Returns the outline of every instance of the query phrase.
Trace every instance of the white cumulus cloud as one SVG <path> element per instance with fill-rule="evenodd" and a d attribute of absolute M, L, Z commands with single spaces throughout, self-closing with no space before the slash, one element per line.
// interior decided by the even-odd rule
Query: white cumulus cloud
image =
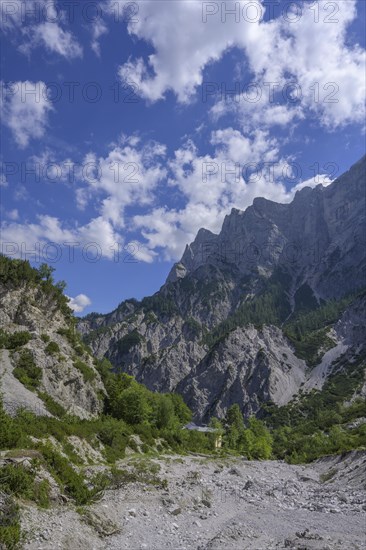
<path fill-rule="evenodd" d="M 254 8 L 262 15 L 269 6 L 262 0 L 244 0 L 230 4 L 231 9 L 236 5 L 238 16 L 224 15 L 226 3 L 213 2 L 210 11 L 216 12 L 204 17 L 206 3 L 198 0 L 171 2 L 147 0 L 139 4 L 139 14 L 128 22 L 128 33 L 152 45 L 154 52 L 145 58 L 131 58 L 119 67 L 120 79 L 137 84 L 140 95 L 149 101 L 162 100 L 168 91 L 172 91 L 181 103 L 187 103 L 203 82 L 203 72 L 208 65 L 218 61 L 234 47 L 242 51 L 242 63 L 247 65 L 253 83 L 259 84 L 262 94 L 258 104 L 245 102 L 222 104 L 216 108 L 216 115 L 234 107 L 242 114 L 241 118 L 253 127 L 257 125 L 286 125 L 293 120 L 303 118 L 305 111 L 317 117 L 323 126 L 330 129 L 353 122 L 363 123 L 365 114 L 364 105 L 365 77 L 365 51 L 357 44 L 351 44 L 347 34 L 348 27 L 357 17 L 356 0 L 328 2 L 321 0 L 314 6 L 306 2 L 287 3 L 287 10 L 274 20 L 265 21 L 260 17 L 254 18 Z M 284 92 L 286 105 L 274 105 L 266 87 L 270 82 L 278 91 Z M 296 86 L 296 94 L 292 99 L 289 84 Z M 299 98 L 299 104 L 294 101 L 295 97 Z M 252 11 L 248 11 L 249 3 Z"/>
<path fill-rule="evenodd" d="M 2 121 L 11 131 L 16 142 L 21 149 L 27 147 L 31 139 L 41 139 L 45 133 L 47 126 L 49 113 L 53 111 L 53 107 L 47 96 L 46 84 L 41 81 L 36 82 L 26 81 L 17 81 L 7 85 L 0 83 L 1 88 L 0 113 Z"/>
<path fill-rule="evenodd" d="M 84 294 L 80 294 L 75 297 L 76 298 L 67 297 L 69 300 L 68 306 L 76 313 L 80 313 L 83 312 L 85 308 L 89 306 L 92 303 L 89 297 Z"/>
<path fill-rule="evenodd" d="M 28 56 L 31 49 L 40 46 L 45 47 L 49 52 L 58 54 L 68 59 L 81 57 L 83 52 L 82 47 L 70 31 L 62 27 L 67 27 L 67 12 L 61 9 L 55 0 L 25 0 L 0 0 L 0 27 L 3 32 L 11 34 L 19 44 L 19 51 Z"/>

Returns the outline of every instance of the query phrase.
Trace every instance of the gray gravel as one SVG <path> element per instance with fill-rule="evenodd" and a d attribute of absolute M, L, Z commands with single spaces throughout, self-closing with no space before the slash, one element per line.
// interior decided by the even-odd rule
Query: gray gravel
<path fill-rule="evenodd" d="M 342 457 L 327 458 L 307 466 L 291 466 L 278 461 L 249 462 L 241 459 L 212 460 L 200 457 L 169 457 L 156 460 L 161 466 L 159 476 L 168 481 L 168 489 L 163 489 L 140 484 L 129 484 L 124 488 L 107 492 L 101 501 L 91 507 L 88 513 L 93 519 L 91 527 L 72 507 L 59 507 L 45 512 L 27 506 L 23 514 L 23 526 L 28 532 L 27 550 L 62 548 L 66 550 L 120 549 L 137 550 L 212 550 L 216 549 L 249 550 L 291 549 L 304 550 L 366 549 L 366 452 L 354 452 Z"/>

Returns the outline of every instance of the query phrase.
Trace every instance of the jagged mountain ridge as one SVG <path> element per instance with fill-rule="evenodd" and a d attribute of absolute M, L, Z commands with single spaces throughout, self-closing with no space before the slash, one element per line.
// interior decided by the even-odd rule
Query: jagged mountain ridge
<path fill-rule="evenodd" d="M 339 297 L 356 286 L 363 286 L 365 278 L 365 257 L 362 253 L 358 264 L 356 257 L 361 251 L 365 244 L 365 157 L 328 187 L 318 186 L 314 188 L 306 187 L 296 193 L 293 202 L 286 204 L 280 204 L 261 198 L 256 198 L 251 206 L 244 211 L 233 209 L 225 219 L 220 234 L 216 235 L 204 229 L 200 230 L 194 242 L 187 246 L 181 261 L 172 268 L 167 281 L 172 282 L 196 271 L 200 266 L 206 265 L 235 264 L 241 274 L 251 274 L 256 270 L 266 276 L 272 274 L 275 267 L 280 267 L 293 275 L 295 288 L 302 280 L 311 286 L 319 297 L 326 299 Z M 342 280 L 349 266 L 352 266 L 354 281 Z"/>
<path fill-rule="evenodd" d="M 187 246 L 182 258 L 172 269 L 164 286 L 153 296 L 140 301 L 127 300 L 109 315 L 92 314 L 80 321 L 79 328 L 98 357 L 107 356 L 117 369 L 124 370 L 152 389 L 159 391 L 180 391 L 199 419 L 212 414 L 223 415 L 230 404 L 240 402 L 245 414 L 257 413 L 264 401 L 285 404 L 309 380 L 309 369 L 303 358 L 295 357 L 293 345 L 281 330 L 282 324 L 304 309 L 314 309 L 333 299 L 337 300 L 366 286 L 365 221 L 365 171 L 366 161 L 365 157 L 328 187 L 305 188 L 297 193 L 291 204 L 280 204 L 259 198 L 244 212 L 235 209 L 226 217 L 219 236 L 201 228 L 193 244 Z M 356 330 L 352 340 L 342 349 L 339 333 L 326 336 L 323 356 L 332 346 L 341 353 L 360 353 L 360 332 Z M 356 298 L 356 304 L 348 303 L 348 316 L 360 302 L 364 298 Z M 343 311 L 333 323 L 341 319 Z M 325 369 L 325 377 L 332 370 Z"/>

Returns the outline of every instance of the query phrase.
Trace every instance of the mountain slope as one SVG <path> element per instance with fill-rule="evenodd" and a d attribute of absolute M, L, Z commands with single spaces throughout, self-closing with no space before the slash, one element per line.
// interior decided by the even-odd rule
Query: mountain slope
<path fill-rule="evenodd" d="M 154 295 L 139 302 L 132 300 L 125 301 L 109 315 L 91 314 L 79 322 L 79 329 L 98 357 L 107 356 L 116 368 L 131 374 L 151 389 L 159 391 L 177 391 L 183 395 L 198 419 L 214 415 L 223 416 L 232 403 L 239 402 L 244 414 L 257 413 L 264 402 L 271 401 L 279 405 L 287 403 L 302 387 L 312 389 L 316 376 L 328 376 L 332 373 L 331 362 L 346 357 L 348 362 L 364 352 L 364 314 L 356 314 L 365 304 L 360 292 L 366 286 L 365 207 L 365 171 L 366 161 L 365 157 L 328 187 L 305 188 L 298 192 L 291 204 L 279 204 L 259 198 L 244 212 L 235 209 L 226 217 L 220 235 L 201 229 L 192 245 L 187 246 L 182 258 L 172 269 L 164 286 Z"/>
<path fill-rule="evenodd" d="M 95 368 L 92 357 L 81 341 L 75 329 L 72 313 L 62 292 L 62 288 L 52 284 L 50 272 L 45 280 L 37 270 L 31 268 L 28 263 L 20 260 L 12 260 L 0 255 L 0 349 L 1 390 L 4 395 L 4 408 L 13 415 L 21 406 L 40 415 L 63 409 L 70 414 L 85 418 L 95 416 L 102 411 L 104 390 L 99 374 Z"/>

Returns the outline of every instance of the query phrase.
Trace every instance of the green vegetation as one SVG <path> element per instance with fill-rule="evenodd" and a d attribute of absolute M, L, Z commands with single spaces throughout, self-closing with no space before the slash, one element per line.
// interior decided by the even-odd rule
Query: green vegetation
<path fill-rule="evenodd" d="M 300 314 L 296 316 L 286 324 L 286 329 L 290 335 L 296 338 L 301 338 L 304 334 L 318 330 L 337 321 L 340 315 L 355 298 L 364 293 L 356 293 L 339 300 L 332 300 L 309 312 Z"/>
<path fill-rule="evenodd" d="M 2 491 L 10 495 L 17 496 L 28 500 L 32 500 L 42 507 L 47 508 L 49 505 L 49 484 L 47 480 L 36 480 L 36 468 L 27 469 L 20 464 L 18 465 L 9 464 L 0 468 L 0 484 Z"/>
<path fill-rule="evenodd" d="M 66 285 L 64 281 L 55 283 L 52 275 L 54 268 L 42 263 L 38 269 L 31 267 L 29 261 L 20 260 L 16 259 L 12 259 L 0 254 L 0 282 L 10 288 L 28 285 L 31 287 L 37 287 L 45 294 L 53 299 L 60 310 L 70 322 L 73 317 L 72 312 L 68 305 L 68 299 L 63 292 Z"/>
<path fill-rule="evenodd" d="M 55 342 L 54 341 L 50 341 L 45 348 L 45 352 L 49 355 L 53 355 L 59 353 L 60 351 L 59 345 Z"/>
<path fill-rule="evenodd" d="M 96 374 L 92 368 L 90 367 L 85 363 L 80 360 L 75 360 L 73 363 L 74 367 L 82 373 L 85 382 L 91 382 L 96 378 Z"/>
<path fill-rule="evenodd" d="M 63 406 L 56 402 L 49 394 L 41 392 L 38 392 L 38 396 L 44 403 L 48 411 L 53 415 L 59 418 L 62 418 L 66 416 L 66 411 Z"/>
<path fill-rule="evenodd" d="M 14 376 L 25 386 L 29 389 L 33 391 L 39 387 L 42 379 L 42 369 L 39 367 L 37 367 L 32 354 L 30 350 L 25 349 L 19 352 L 19 356 L 17 361 L 16 366 L 13 371 Z"/>
<path fill-rule="evenodd" d="M 83 341 L 81 335 L 75 330 L 75 326 L 76 322 L 74 318 L 69 328 L 62 328 L 57 331 L 59 334 L 65 337 L 74 350 L 77 356 L 90 355 L 91 351 L 87 344 Z"/>
<path fill-rule="evenodd" d="M 202 325 L 197 321 L 193 318 L 191 317 L 186 320 L 184 327 L 186 327 L 190 333 L 191 333 L 196 337 L 200 336 L 202 333 Z"/>
<path fill-rule="evenodd" d="M 198 279 L 196 285 L 196 290 L 199 294 L 200 298 L 203 304 L 209 308 L 212 304 L 218 301 L 225 299 L 226 295 L 225 287 L 222 282 L 214 279 L 212 280 L 206 280 Z M 187 281 L 185 277 L 181 282 L 181 286 L 186 289 L 190 287 L 190 283 L 186 282 L 182 284 L 183 281 Z"/>
<path fill-rule="evenodd" d="M 238 405 L 234 404 L 228 410 L 226 418 L 226 433 L 224 441 L 230 449 L 236 450 L 242 454 L 246 455 L 248 459 L 269 459 L 272 454 L 272 436 L 262 421 L 254 417 L 249 418 L 247 427 L 245 427 L 242 413 Z"/>
<path fill-rule="evenodd" d="M 286 275 L 279 272 L 271 276 L 262 293 L 247 301 L 240 305 L 234 313 L 224 321 L 217 326 L 213 331 L 205 336 L 204 341 L 211 349 L 234 330 L 238 327 L 245 326 L 252 323 L 257 326 L 268 324 L 280 325 L 286 319 L 290 313 L 290 306 L 284 291 L 284 286 L 287 279 Z"/>
<path fill-rule="evenodd" d="M 140 307 L 146 312 L 151 311 L 159 315 L 166 315 L 170 316 L 178 312 L 177 307 L 173 299 L 168 296 L 164 296 L 158 293 L 152 296 L 144 298 L 140 303 Z"/>
<path fill-rule="evenodd" d="M 305 360 L 308 365 L 312 367 L 318 364 L 322 355 L 328 350 L 335 346 L 335 344 L 333 340 L 327 336 L 328 329 L 325 328 L 317 331 L 306 333 L 300 338 L 295 338 L 288 330 L 284 330 L 286 335 L 295 348 L 295 352 L 298 357 Z"/>
<path fill-rule="evenodd" d="M 327 454 L 340 453 L 353 449 L 366 448 L 366 423 L 352 429 L 348 428 L 348 424 L 358 418 L 366 416 L 366 403 L 364 399 L 357 399 L 351 404 L 345 404 L 352 396 L 364 379 L 366 364 L 365 358 L 360 358 L 356 362 L 338 366 L 338 371 L 327 380 L 322 391 L 313 390 L 312 392 L 294 400 L 284 407 L 278 407 L 273 404 L 265 405 L 265 422 L 272 430 L 274 440 L 273 447 L 274 456 L 284 459 L 292 463 L 308 462 Z M 343 366 L 347 370 L 339 370 Z"/>
<path fill-rule="evenodd" d="M 190 421 L 192 414 L 180 396 L 176 394 L 158 394 L 150 391 L 144 386 L 136 382 L 133 377 L 126 374 L 114 374 L 112 371 L 112 366 L 108 360 L 104 359 L 99 364 L 97 368 L 100 373 L 108 394 L 106 406 L 106 411 L 116 418 L 122 420 L 126 423 L 134 426 L 139 425 L 145 425 L 153 430 L 167 428 L 165 427 L 174 428 Z"/>
<path fill-rule="evenodd" d="M 318 301 L 315 297 L 311 288 L 306 282 L 296 291 L 294 296 L 295 308 L 295 313 L 300 313 L 315 310 L 319 307 Z"/>
<path fill-rule="evenodd" d="M 116 344 L 116 349 L 119 355 L 125 355 L 129 353 L 131 349 L 137 345 L 144 340 L 143 336 L 139 334 L 137 330 L 135 329 L 129 333 L 119 340 Z"/>
<path fill-rule="evenodd" d="M 22 348 L 32 338 L 28 332 L 8 333 L 0 330 L 0 347 L 14 350 L 15 365 L 14 374 L 27 388 L 37 392 L 53 416 L 44 418 L 20 409 L 13 418 L 5 413 L 0 398 L 0 449 L 11 449 L 20 454 L 36 452 L 38 456 L 25 466 L 12 464 L 0 467 L 0 484 L 4 494 L 34 501 L 40 506 L 48 507 L 50 486 L 37 475 L 41 466 L 49 471 L 63 491 L 80 507 L 97 500 L 107 487 L 118 487 L 135 480 L 161 487 L 166 487 L 166 481 L 159 478 L 159 466 L 144 456 L 127 469 L 116 468 L 116 461 L 124 458 L 127 449 L 151 455 L 167 450 L 180 453 L 195 452 L 216 455 L 244 455 L 249 459 L 284 459 L 291 463 L 308 462 L 326 454 L 339 453 L 353 449 L 366 448 L 366 424 L 352 422 L 366 415 L 365 399 L 356 399 L 350 404 L 350 399 L 363 382 L 366 364 L 364 356 L 349 364 L 338 361 L 334 374 L 326 381 L 323 390 L 304 394 L 282 408 L 269 403 L 263 408 L 262 417 L 245 419 L 238 404 L 230 407 L 224 420 L 211 419 L 210 426 L 214 431 L 205 432 L 183 429 L 193 416 L 180 395 L 153 393 L 126 373 L 113 373 L 109 360 L 93 361 L 107 391 L 98 395 L 104 403 L 103 414 L 91 420 L 85 420 L 69 415 L 64 408 L 47 394 L 39 391 L 43 371 L 36 365 L 31 350 Z M 316 364 L 320 347 L 324 349 L 333 345 L 326 332 L 355 296 L 318 306 L 308 286 L 302 287 L 295 297 L 295 315 L 288 319 L 290 309 L 284 293 L 286 275 L 277 273 L 263 284 L 262 292 L 251 300 L 243 303 L 233 315 L 204 338 L 212 348 L 234 328 L 252 323 L 260 327 L 263 323 L 284 324 L 284 330 L 299 355 L 311 365 Z M 30 267 L 29 263 L 0 257 L 0 282 L 9 286 L 29 284 L 40 287 L 43 292 L 52 295 L 68 320 L 68 327 L 57 331 L 67 339 L 74 351 L 74 365 L 82 374 L 85 382 L 92 382 L 97 374 L 84 360 L 90 353 L 75 329 L 75 321 L 62 294 L 64 284 L 53 285 L 52 269 L 44 264 L 37 270 Z M 0 513 L 0 542 L 10 548 L 15 548 L 22 542 L 17 504 L 8 497 Z M 109 466 L 105 473 L 91 476 L 70 440 L 71 436 L 80 438 L 99 451 Z M 155 314 L 170 315 L 176 311 L 174 303 L 168 294 L 164 297 L 156 295 L 135 306 L 144 309 L 146 322 L 156 322 Z M 136 329 L 117 342 L 117 351 L 124 356 L 145 339 Z M 195 336 L 202 336 L 202 327 L 194 318 L 188 318 L 183 328 Z M 218 284 L 209 282 L 201 291 L 211 298 L 226 291 Z M 59 345 L 42 333 L 46 352 L 51 355 L 60 353 Z M 50 437 L 54 437 L 60 446 L 51 444 Z M 221 449 L 216 449 L 218 441 L 223 444 Z M 262 349 L 258 354 L 259 358 L 265 354 Z"/>
<path fill-rule="evenodd" d="M 322 483 L 326 483 L 326 482 L 331 480 L 336 474 L 337 473 L 337 469 L 335 468 L 331 468 L 329 471 L 324 473 L 320 475 L 320 480 Z"/>
<path fill-rule="evenodd" d="M 359 294 L 354 294 L 337 301 L 333 300 L 326 303 L 313 310 L 296 314 L 283 328 L 284 333 L 293 345 L 297 356 L 305 360 L 309 366 L 315 366 L 319 361 L 319 350 L 321 349 L 323 353 L 334 346 L 334 343 L 327 335 L 330 326 L 338 320 L 341 314 L 345 309 L 355 298 Z"/>
<path fill-rule="evenodd" d="M 104 477 L 96 476 L 92 479 L 88 481 L 92 487 L 88 487 L 84 476 L 76 471 L 70 464 L 69 460 L 56 451 L 50 443 L 45 443 L 39 447 L 44 460 L 53 476 L 57 481 L 62 489 L 72 498 L 74 499 L 75 503 L 80 505 L 87 504 L 96 499 L 101 492 L 107 486 L 107 481 Z"/>
<path fill-rule="evenodd" d="M 114 488 L 120 488 L 129 483 L 137 482 L 165 488 L 166 482 L 158 476 L 161 468 L 160 465 L 145 457 L 140 457 L 135 459 L 128 469 L 120 469 L 113 466 L 111 470 L 110 486 Z"/>
<path fill-rule="evenodd" d="M 32 335 L 26 331 L 22 331 L 11 334 L 6 332 L 2 329 L 0 329 L 0 349 L 8 349 L 12 350 L 17 349 L 25 345 L 32 339 Z"/>
<path fill-rule="evenodd" d="M 21 534 L 20 515 L 19 506 L 11 496 L 6 495 L 3 499 L 2 505 L 0 509 L 0 547 L 11 550 L 16 550 L 20 547 L 20 543 L 22 538 Z"/>
<path fill-rule="evenodd" d="M 335 343 L 326 335 L 329 329 L 338 319 L 347 306 L 357 297 L 362 295 L 365 291 L 358 292 L 339 300 L 333 300 L 321 305 L 317 304 L 310 288 L 304 285 L 297 292 L 295 298 L 296 305 L 294 314 L 286 321 L 290 313 L 290 307 L 284 291 L 287 279 L 285 274 L 277 272 L 269 280 L 262 293 L 239 306 L 235 312 L 212 331 L 204 336 L 203 341 L 212 350 L 234 330 L 238 327 L 254 324 L 259 327 L 266 324 L 271 324 L 282 327 L 283 331 L 294 347 L 297 356 L 305 360 L 310 367 L 318 363 L 320 351 L 324 352 L 333 347 Z"/>

